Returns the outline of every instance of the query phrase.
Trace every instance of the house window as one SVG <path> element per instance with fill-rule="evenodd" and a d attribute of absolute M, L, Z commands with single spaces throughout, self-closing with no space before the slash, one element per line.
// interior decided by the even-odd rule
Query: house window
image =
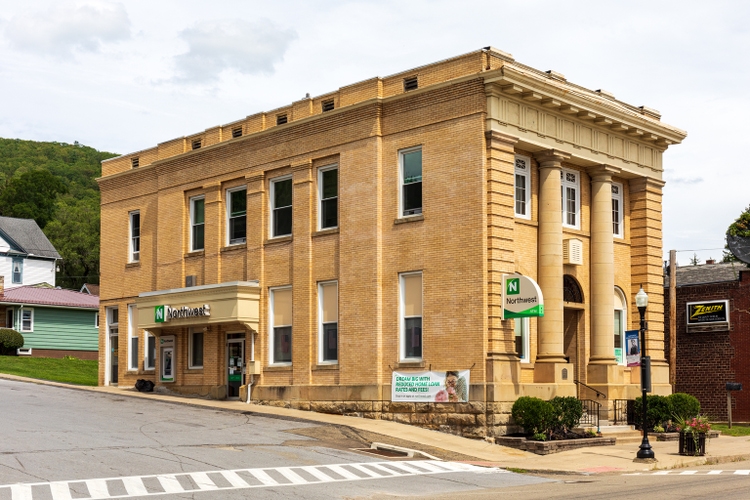
<path fill-rule="evenodd" d="M 144 369 L 149 370 L 155 369 L 155 365 L 156 337 L 147 331 L 145 334 L 146 347 L 145 352 Z"/>
<path fill-rule="evenodd" d="M 622 184 L 616 183 L 612 183 L 611 189 L 612 197 L 612 209 L 613 231 L 613 236 L 620 238 L 624 237 L 623 218 L 623 188 Z"/>
<path fill-rule="evenodd" d="M 401 355 L 402 359 L 421 359 L 423 354 L 422 317 L 422 272 L 416 273 L 400 274 L 401 328 L 402 344 Z"/>
<path fill-rule="evenodd" d="M 24 308 L 21 311 L 21 332 L 34 332 L 34 309 Z"/>
<path fill-rule="evenodd" d="M 244 187 L 227 191 L 228 245 L 245 243 L 246 239 L 246 215 L 247 193 L 246 188 Z"/>
<path fill-rule="evenodd" d="M 270 358 L 272 364 L 285 363 L 291 363 L 292 359 L 291 353 L 292 345 L 292 287 L 284 287 L 286 288 L 272 289 L 270 292 L 270 325 L 271 329 L 270 334 L 271 338 L 269 343 L 271 349 Z"/>
<path fill-rule="evenodd" d="M 95 313 L 95 325 L 93 325 L 97 328 L 99 328 L 99 312 Z"/>
<path fill-rule="evenodd" d="M 12 258 L 12 283 L 17 284 L 21 284 L 23 280 L 22 281 L 23 275 L 23 258 Z"/>
<path fill-rule="evenodd" d="M 191 328 L 189 336 L 189 368 L 193 369 L 196 368 L 203 368 L 204 338 L 204 333 L 202 328 Z"/>
<path fill-rule="evenodd" d="M 530 158 L 518 155 L 515 158 L 515 216 L 523 218 L 530 219 L 531 215 L 530 194 L 530 173 L 531 167 Z"/>
<path fill-rule="evenodd" d="M 529 318 L 518 318 L 514 320 L 515 336 L 515 347 L 517 356 L 519 357 L 522 363 L 529 363 Z"/>
<path fill-rule="evenodd" d="M 615 287 L 614 294 L 614 348 L 616 361 L 620 364 L 626 364 L 625 339 L 625 327 L 627 308 L 624 293 L 617 287 Z"/>
<path fill-rule="evenodd" d="M 402 216 L 418 215 L 422 213 L 422 148 L 413 148 L 399 152 L 401 175 L 401 196 Z"/>
<path fill-rule="evenodd" d="M 190 247 L 191 251 L 197 251 L 205 249 L 204 248 L 205 204 L 205 199 L 202 197 L 190 198 L 190 205 L 191 237 Z"/>
<path fill-rule="evenodd" d="M 140 240 L 140 211 L 134 211 L 129 214 L 130 216 L 130 262 L 139 262 Z"/>
<path fill-rule="evenodd" d="M 579 176 L 578 172 L 562 169 L 561 174 L 562 213 L 562 223 L 564 227 L 579 228 L 580 217 Z"/>
<path fill-rule="evenodd" d="M 320 362 L 338 362 L 338 289 L 337 282 L 327 282 L 325 283 L 320 283 L 318 288 L 319 304 L 319 324 L 320 358 Z"/>
<path fill-rule="evenodd" d="M 338 169 L 335 167 L 320 169 L 318 177 L 320 206 L 319 211 L 319 225 L 320 229 L 334 228 L 338 226 Z"/>
<path fill-rule="evenodd" d="M 271 181 L 271 187 L 272 237 L 291 235 L 292 231 L 292 180 L 290 176 L 285 178 L 277 179 Z"/>
<path fill-rule="evenodd" d="M 136 312 L 136 307 L 133 303 L 128 306 L 128 346 L 129 350 L 128 361 L 128 370 L 138 370 L 139 366 L 139 338 L 137 332 L 137 328 L 135 324 Z"/>

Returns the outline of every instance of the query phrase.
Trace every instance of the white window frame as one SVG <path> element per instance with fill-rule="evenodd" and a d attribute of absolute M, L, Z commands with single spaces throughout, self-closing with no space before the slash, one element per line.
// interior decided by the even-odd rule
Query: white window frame
<path fill-rule="evenodd" d="M 189 251 L 192 252 L 203 251 L 205 248 L 205 195 L 198 196 L 192 197 L 189 200 L 190 223 L 189 238 Z M 194 235 L 194 228 L 199 225 L 203 225 L 203 246 L 200 248 L 195 248 Z M 203 222 L 199 224 L 195 223 L 195 203 L 201 200 L 203 201 Z"/>
<path fill-rule="evenodd" d="M 140 245 L 141 225 L 140 210 L 129 212 L 129 262 L 132 263 L 139 262 L 140 258 Z M 138 234 L 134 236 L 134 216 L 138 215 Z"/>
<path fill-rule="evenodd" d="M 515 155 L 514 162 L 514 213 L 517 218 L 527 219 L 531 220 L 531 161 L 529 157 L 522 155 Z M 522 200 L 519 200 L 518 186 L 517 183 L 519 177 L 525 178 L 525 192 Z M 523 203 L 524 211 L 519 211 L 519 202 Z"/>
<path fill-rule="evenodd" d="M 128 320 L 127 331 L 128 338 L 127 347 L 127 366 L 129 371 L 137 371 L 139 368 L 139 355 L 138 350 L 140 346 L 139 337 L 137 333 L 137 328 L 135 324 L 136 310 L 136 304 L 128 304 L 127 309 L 127 322 Z M 135 341 L 135 352 L 133 352 L 133 344 Z"/>
<path fill-rule="evenodd" d="M 291 366 L 293 361 L 276 361 L 274 355 L 274 350 L 275 328 L 290 327 L 293 335 L 293 324 L 285 325 L 274 325 L 274 296 L 277 291 L 287 290 L 291 290 L 292 286 L 284 286 L 280 287 L 274 287 L 269 289 L 269 339 L 268 347 L 269 349 L 269 364 L 273 366 Z M 290 355 L 293 354 L 293 342 L 290 350 Z M 293 336 L 289 340 L 293 341 Z"/>
<path fill-rule="evenodd" d="M 520 357 L 520 363 L 530 363 L 530 331 L 529 333 L 530 323 L 529 318 L 516 318 L 514 321 L 514 338 L 520 336 L 521 338 L 522 350 L 526 357 Z"/>
<path fill-rule="evenodd" d="M 13 257 L 11 261 L 11 282 L 14 284 L 23 284 L 23 277 L 24 259 L 21 257 Z M 16 264 L 19 264 L 19 280 L 17 281 L 14 279 L 16 274 L 15 269 Z"/>
<path fill-rule="evenodd" d="M 624 238 L 624 217 L 623 210 L 624 206 L 623 185 L 620 183 L 612 182 L 612 206 L 613 228 L 613 236 L 617 238 Z M 615 224 L 619 230 L 620 231 L 615 231 Z M 615 211 L 615 204 L 617 204 L 618 209 Z"/>
<path fill-rule="evenodd" d="M 96 312 L 95 315 L 95 325 L 94 323 L 95 328 L 99 328 L 100 324 L 99 323 L 99 312 Z"/>
<path fill-rule="evenodd" d="M 232 211 L 232 193 L 240 191 L 245 191 L 245 197 L 246 203 L 244 216 L 236 216 L 237 218 L 241 217 L 245 217 L 245 229 L 247 232 L 247 186 L 243 185 L 243 186 L 234 187 L 226 190 L 225 194 L 226 206 L 226 246 L 246 244 L 246 236 L 239 241 L 232 241 L 231 227 L 232 217 L 231 215 Z M 240 238 L 235 238 L 235 240 L 240 240 Z"/>
<path fill-rule="evenodd" d="M 151 371 L 155 370 L 155 364 L 156 356 L 158 352 L 158 348 L 156 345 L 156 337 L 148 331 L 144 331 L 144 354 L 143 363 L 144 371 Z M 149 360 L 148 351 L 149 339 L 154 339 L 154 356 Z M 149 364 L 150 361 L 153 364 Z"/>
<path fill-rule="evenodd" d="M 20 309 L 19 322 L 20 332 L 34 332 L 34 308 L 27 308 L 25 307 Z M 29 312 L 29 329 L 25 328 L 25 323 L 26 319 L 24 317 L 27 312 Z"/>
<path fill-rule="evenodd" d="M 411 147 L 404 149 L 398 151 L 399 159 L 399 201 L 398 199 L 399 206 L 398 213 L 400 218 L 416 217 L 423 214 L 424 206 L 424 192 L 422 189 L 422 196 L 420 203 L 419 211 L 411 214 L 405 214 L 404 201 L 404 188 L 406 184 L 404 177 L 404 159 L 405 155 L 416 151 L 422 151 L 422 156 L 421 173 L 419 182 L 423 185 L 424 169 L 424 153 L 422 145 L 419 146 Z"/>
<path fill-rule="evenodd" d="M 336 286 L 336 291 L 337 313 L 338 313 L 338 281 L 334 281 L 318 282 L 318 360 L 320 364 L 338 364 L 340 352 L 339 349 L 340 343 L 339 341 L 338 314 L 336 320 L 336 360 L 324 360 L 325 344 L 325 326 L 334 323 L 330 321 L 323 322 L 324 314 L 323 287 Z"/>
<path fill-rule="evenodd" d="M 337 216 L 336 225 L 324 227 L 323 224 L 323 203 L 334 198 L 335 197 L 324 198 L 324 194 L 323 189 L 324 189 L 323 174 L 328 171 L 335 170 L 337 171 L 337 189 L 335 198 L 338 209 L 339 197 L 339 185 L 338 178 L 339 180 L 338 164 L 318 168 L 318 230 L 337 229 L 339 225 L 339 218 L 340 214 L 337 208 Z"/>
<path fill-rule="evenodd" d="M 575 170 L 561 169 L 561 197 L 562 219 L 562 226 L 569 228 L 580 229 L 581 196 L 580 181 L 581 173 Z M 573 189 L 575 193 L 575 223 L 573 224 L 568 223 L 569 213 L 567 205 L 568 205 L 566 195 L 568 189 Z M 569 175 L 575 175 L 575 182 L 566 179 Z"/>
<path fill-rule="evenodd" d="M 288 175 L 286 176 L 278 177 L 270 180 L 269 201 L 270 208 L 269 213 L 270 220 L 269 221 L 269 239 L 291 236 L 293 231 L 293 220 L 292 222 L 292 226 L 289 233 L 275 235 L 275 225 L 274 223 L 276 215 L 275 196 L 275 184 L 284 181 L 291 181 L 293 176 Z M 293 214 L 294 199 L 293 192 L 294 186 L 292 181 L 292 204 L 288 206 L 292 208 L 292 218 Z M 285 206 L 279 208 L 287 208 Z"/>
<path fill-rule="evenodd" d="M 625 333 L 627 327 L 628 315 L 627 307 L 628 303 L 624 293 L 619 287 L 615 286 L 614 291 L 615 296 L 619 297 L 619 300 L 622 305 L 622 308 L 617 308 L 613 310 L 613 317 L 616 310 L 621 312 L 620 330 L 619 334 L 621 339 L 620 343 L 621 347 L 622 359 L 616 359 L 617 363 L 621 365 L 627 365 L 627 351 Z"/>
<path fill-rule="evenodd" d="M 205 331 L 200 327 L 189 328 L 188 339 L 188 369 L 201 369 L 204 367 L 205 349 L 206 342 L 205 341 Z M 202 334 L 201 338 L 203 343 L 201 353 L 201 364 L 194 364 L 194 354 L 195 334 Z"/>
<path fill-rule="evenodd" d="M 424 357 L 424 278 L 422 270 L 415 272 L 399 273 L 399 327 L 400 333 L 399 337 L 400 353 L 400 357 L 401 361 L 421 361 Z M 406 316 L 405 313 L 406 306 L 405 301 L 405 285 L 404 278 L 410 276 L 419 275 L 421 278 L 421 295 L 422 305 L 421 303 L 422 314 L 418 316 Z M 406 320 L 419 317 L 421 321 L 420 332 L 421 356 L 417 357 L 407 357 L 405 344 L 406 342 Z"/>

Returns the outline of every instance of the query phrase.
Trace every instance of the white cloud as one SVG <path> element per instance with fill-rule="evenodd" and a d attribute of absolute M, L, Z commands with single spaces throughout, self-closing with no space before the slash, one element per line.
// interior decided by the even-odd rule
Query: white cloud
<path fill-rule="evenodd" d="M 270 21 L 261 19 L 257 21 L 235 20 L 222 20 L 203 22 L 181 32 L 181 38 L 189 44 L 189 51 L 175 57 L 177 76 L 174 81 L 181 82 L 210 83 L 218 80 L 223 71 L 232 70 L 245 74 L 269 74 L 274 72 L 274 65 L 281 61 L 290 43 L 298 37 L 294 30 L 279 28 Z"/>
<path fill-rule="evenodd" d="M 4 35 L 15 49 L 47 56 L 71 57 L 77 52 L 98 52 L 105 43 L 117 42 L 129 38 L 131 26 L 129 18 L 124 6 L 119 3 L 92 2 L 83 4 L 65 4 L 41 11 L 22 13 L 11 18 L 5 26 Z"/>

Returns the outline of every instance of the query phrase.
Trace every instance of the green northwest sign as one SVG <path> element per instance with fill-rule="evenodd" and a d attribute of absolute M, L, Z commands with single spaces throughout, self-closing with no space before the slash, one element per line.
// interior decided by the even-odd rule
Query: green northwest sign
<path fill-rule="evenodd" d="M 537 283 L 532 279 L 525 276 L 517 275 L 503 275 L 503 310 L 502 319 L 507 319 L 531 317 L 540 317 L 544 315 L 544 303 L 542 293 Z"/>

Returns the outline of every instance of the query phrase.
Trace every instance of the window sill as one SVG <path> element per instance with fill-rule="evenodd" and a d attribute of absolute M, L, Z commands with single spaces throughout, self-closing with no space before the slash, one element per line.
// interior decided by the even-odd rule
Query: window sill
<path fill-rule="evenodd" d="M 125 267 L 126 269 L 131 268 L 139 268 L 141 265 L 140 261 L 134 261 L 136 262 L 131 262 L 127 263 Z"/>
<path fill-rule="evenodd" d="M 424 220 L 424 214 L 419 214 L 415 215 L 411 215 L 397 218 L 394 220 L 394 224 L 401 224 L 413 222 L 422 221 Z"/>
<path fill-rule="evenodd" d="M 196 250 L 198 251 L 187 252 L 183 257 L 188 258 L 203 257 L 205 253 L 205 250 Z"/>
<path fill-rule="evenodd" d="M 221 249 L 221 253 L 236 251 L 241 250 L 246 250 L 248 244 L 244 243 L 237 243 L 239 244 L 234 244 L 226 246 L 222 248 Z"/>
<path fill-rule="evenodd" d="M 189 368 L 185 371 L 188 373 L 203 373 L 204 369 L 204 367 L 200 366 L 202 367 L 187 367 Z"/>
<path fill-rule="evenodd" d="M 292 369 L 292 364 L 290 363 L 288 364 L 277 364 L 266 366 L 263 370 L 267 372 L 284 372 L 291 371 Z"/>
<path fill-rule="evenodd" d="M 293 238 L 292 235 L 288 235 L 284 236 L 281 236 L 268 239 L 264 242 L 265 245 L 269 245 L 286 243 L 291 242 Z"/>
<path fill-rule="evenodd" d="M 339 366 L 338 362 L 321 362 L 312 367 L 312 371 L 339 371 Z"/>
<path fill-rule="evenodd" d="M 403 368 L 425 368 L 425 364 L 424 360 L 404 360 L 396 363 L 396 369 Z"/>
<path fill-rule="evenodd" d="M 339 229 L 340 228 L 337 227 L 333 228 L 328 228 L 319 230 L 312 233 L 312 237 L 327 236 L 325 235 L 337 234 L 339 233 Z"/>

